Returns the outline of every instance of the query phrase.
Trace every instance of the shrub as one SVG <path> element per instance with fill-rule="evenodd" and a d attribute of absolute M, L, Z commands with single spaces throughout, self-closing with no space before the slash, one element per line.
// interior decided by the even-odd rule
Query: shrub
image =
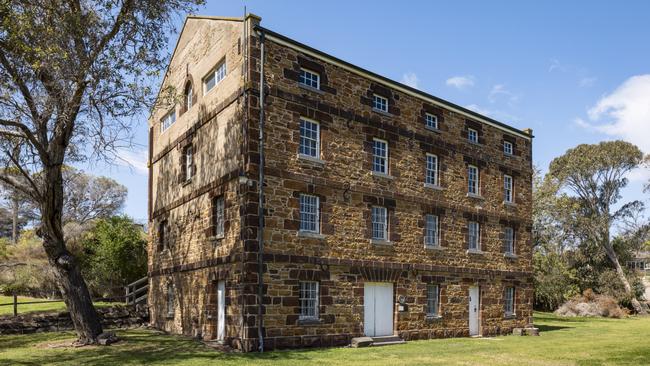
<path fill-rule="evenodd" d="M 580 295 L 575 296 L 560 306 L 555 312 L 557 314 L 563 316 L 576 317 L 599 317 L 620 318 L 627 316 L 628 312 L 620 307 L 617 300 L 610 296 L 596 294 L 592 289 L 587 289 Z"/>
<path fill-rule="evenodd" d="M 576 284 L 575 271 L 569 267 L 563 257 L 554 252 L 544 253 L 536 252 L 533 258 L 535 293 L 535 308 L 552 311 L 556 309 L 570 298 L 579 293 L 578 288 Z"/>

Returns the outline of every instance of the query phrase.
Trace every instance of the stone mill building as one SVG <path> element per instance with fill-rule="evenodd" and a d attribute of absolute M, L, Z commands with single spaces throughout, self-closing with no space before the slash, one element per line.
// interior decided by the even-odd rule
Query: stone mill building
<path fill-rule="evenodd" d="M 503 334 L 531 323 L 533 298 L 531 225 L 532 131 L 515 128 L 349 63 L 263 27 L 259 16 L 249 15 L 243 18 L 193 16 L 187 17 L 161 86 L 158 105 L 150 117 L 149 184 L 149 305 L 153 325 L 164 330 L 222 342 L 244 351 L 294 347 L 346 345 L 357 336 L 383 337 L 394 336 L 406 340 Z"/>

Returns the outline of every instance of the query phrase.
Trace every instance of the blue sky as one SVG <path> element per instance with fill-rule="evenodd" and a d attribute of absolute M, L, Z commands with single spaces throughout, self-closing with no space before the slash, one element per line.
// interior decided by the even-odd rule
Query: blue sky
<path fill-rule="evenodd" d="M 263 26 L 355 64 L 520 128 L 534 128 L 534 163 L 545 170 L 551 160 L 577 144 L 620 138 L 637 144 L 646 154 L 650 152 L 650 1 L 620 3 L 599 1 L 456 1 L 450 2 L 358 1 L 209 1 L 198 13 L 205 15 L 242 16 L 245 8 L 261 17 Z M 143 164 L 146 159 L 146 115 L 136 133 L 136 148 L 124 153 L 125 160 L 132 162 L 133 166 L 87 167 L 90 172 L 110 176 L 126 185 L 130 192 L 125 212 L 137 219 L 146 219 L 147 177 Z M 650 176 L 647 169 L 632 173 L 630 186 L 624 191 L 624 199 L 644 199 L 648 205 L 650 195 L 641 193 L 642 181 Z M 173 34 L 170 38 L 170 53 L 178 36 Z M 178 28 L 183 24 L 179 17 Z"/>

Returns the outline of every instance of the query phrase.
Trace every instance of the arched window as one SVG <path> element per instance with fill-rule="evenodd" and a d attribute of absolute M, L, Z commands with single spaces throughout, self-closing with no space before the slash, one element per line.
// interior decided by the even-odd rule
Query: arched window
<path fill-rule="evenodd" d="M 184 98 L 185 110 L 188 110 L 192 107 L 193 103 L 193 90 L 192 83 L 188 81 L 185 87 L 184 92 Z"/>

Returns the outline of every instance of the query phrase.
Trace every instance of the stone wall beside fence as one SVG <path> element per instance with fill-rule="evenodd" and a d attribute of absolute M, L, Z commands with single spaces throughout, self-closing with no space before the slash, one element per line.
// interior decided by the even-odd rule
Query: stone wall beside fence
<path fill-rule="evenodd" d="M 32 313 L 22 314 L 16 317 L 12 316 L 4 316 L 0 317 L 0 335 L 11 334 L 24 334 L 55 331 L 73 330 L 72 321 L 68 312 L 40 312 L 38 313 Z M 149 323 L 149 313 L 146 305 L 138 305 L 137 307 L 120 305 L 101 307 L 97 308 L 98 313 L 102 319 L 102 325 L 107 328 L 129 328 L 136 327 Z"/>

